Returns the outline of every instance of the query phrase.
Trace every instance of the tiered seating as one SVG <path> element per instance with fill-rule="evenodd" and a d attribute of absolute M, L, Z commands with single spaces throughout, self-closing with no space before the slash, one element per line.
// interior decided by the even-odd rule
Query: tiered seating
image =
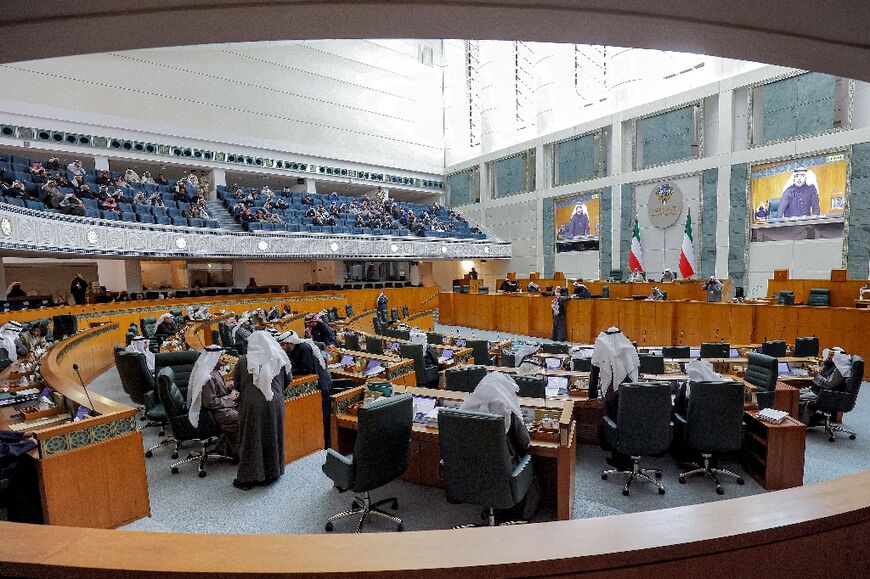
<path fill-rule="evenodd" d="M 160 193 L 165 207 L 124 203 L 118 204 L 119 212 L 102 210 L 98 201 L 93 199 L 81 198 L 85 207 L 84 216 L 117 221 L 154 224 L 215 228 L 220 228 L 219 221 L 212 219 L 206 220 L 185 218 L 182 213 L 189 207 L 188 203 L 175 201 L 173 192 L 176 181 L 170 180 L 168 185 L 159 185 L 130 183 L 130 188 L 125 192 L 125 196 L 132 197 L 142 190 L 148 195 L 156 191 Z M 0 196 L 0 201 L 13 205 L 32 209 L 52 211 L 40 199 L 42 183 L 35 182 L 27 169 L 34 163 L 32 159 L 10 154 L 0 153 L 0 168 L 4 181 L 17 180 L 23 182 L 27 194 L 33 199 L 24 199 Z M 83 181 L 93 191 L 98 191 L 100 186 L 96 181 L 99 171 L 88 169 Z M 117 178 L 124 173 L 111 171 L 112 179 Z M 63 194 L 72 193 L 73 189 L 59 188 Z"/>
<path fill-rule="evenodd" d="M 289 208 L 283 209 L 272 208 L 273 213 L 277 213 L 286 223 L 242 223 L 244 229 L 255 231 L 279 231 L 359 235 L 386 235 L 409 236 L 414 234 L 406 227 L 395 229 L 379 229 L 355 227 L 356 217 L 351 213 L 342 214 L 336 218 L 336 226 L 314 224 L 313 218 L 305 217 L 311 206 L 303 203 L 304 193 L 294 192 L 286 194 L 279 191 L 273 191 L 273 204 L 280 196 L 287 204 Z M 453 221 L 454 231 L 434 231 L 428 228 L 425 232 L 425 237 L 485 239 L 485 234 L 471 231 L 470 225 L 464 221 Z M 232 208 L 238 201 L 234 193 L 224 186 L 217 186 L 217 195 L 232 216 Z M 419 215 L 431 207 L 428 205 L 393 201 L 400 206 L 413 211 Z M 333 200 L 328 195 L 310 195 L 315 205 L 329 206 Z M 338 196 L 336 202 L 339 206 L 360 200 L 354 197 Z M 260 195 L 249 209 L 253 211 L 264 206 L 265 197 Z M 448 210 L 442 207 L 437 218 L 446 223 L 449 218 Z M 246 195 L 250 192 L 251 188 L 242 188 L 241 191 Z"/>

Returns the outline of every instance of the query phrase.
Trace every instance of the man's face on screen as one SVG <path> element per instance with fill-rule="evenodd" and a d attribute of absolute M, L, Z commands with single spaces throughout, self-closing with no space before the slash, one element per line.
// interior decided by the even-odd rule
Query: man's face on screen
<path fill-rule="evenodd" d="M 800 186 L 804 185 L 804 184 L 806 180 L 806 174 L 801 172 L 802 173 L 795 173 L 794 177 L 794 181 L 795 185 Z"/>

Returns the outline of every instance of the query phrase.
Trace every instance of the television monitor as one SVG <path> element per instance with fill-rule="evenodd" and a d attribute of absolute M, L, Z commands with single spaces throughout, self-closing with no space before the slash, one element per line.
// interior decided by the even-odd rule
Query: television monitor
<path fill-rule="evenodd" d="M 561 361 L 559 358 L 551 357 L 547 357 L 545 360 L 545 365 L 547 369 L 561 369 Z"/>
<path fill-rule="evenodd" d="M 453 356 L 453 350 L 449 348 L 444 348 L 442 351 L 441 357 L 445 359 L 451 359 Z"/>
<path fill-rule="evenodd" d="M 693 359 L 701 358 L 700 357 L 700 348 L 690 348 L 690 352 L 689 357 Z"/>
<path fill-rule="evenodd" d="M 730 348 L 729 353 L 729 357 L 734 358 L 738 358 L 740 357 L 739 352 L 737 348 Z"/>
<path fill-rule="evenodd" d="M 664 354 L 662 348 L 649 348 L 646 350 L 648 354 L 652 355 L 656 355 L 660 356 Z"/>
<path fill-rule="evenodd" d="M 372 370 L 377 368 L 381 366 L 381 362 L 378 360 L 370 360 L 367 364 L 367 370 Z"/>
<path fill-rule="evenodd" d="M 76 412 L 73 421 L 78 421 L 83 419 L 91 414 L 91 409 L 84 406 L 80 406 Z"/>
<path fill-rule="evenodd" d="M 394 343 L 390 344 L 390 350 L 391 348 L 394 352 L 398 352 L 400 349 L 400 344 L 397 342 L 392 342 Z"/>
<path fill-rule="evenodd" d="M 778 365 L 778 373 L 781 375 L 787 375 L 791 373 L 791 371 L 788 363 L 784 362 L 779 362 Z"/>
<path fill-rule="evenodd" d="M 466 345 L 466 340 L 462 338 L 457 338 L 454 342 L 457 347 L 465 347 Z"/>
<path fill-rule="evenodd" d="M 437 401 L 435 397 L 413 396 L 414 420 L 418 422 L 422 421 L 428 413 L 432 411 L 436 406 Z"/>
<path fill-rule="evenodd" d="M 354 360 L 352 356 L 348 354 L 344 354 L 341 359 L 340 364 L 343 366 L 350 366 L 354 364 Z"/>

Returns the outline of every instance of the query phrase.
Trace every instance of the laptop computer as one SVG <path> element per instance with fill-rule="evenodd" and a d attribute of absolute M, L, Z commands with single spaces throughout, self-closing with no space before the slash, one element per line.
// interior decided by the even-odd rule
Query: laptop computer
<path fill-rule="evenodd" d="M 787 375 L 791 374 L 791 370 L 789 364 L 785 362 L 779 362 L 778 365 L 778 374 L 781 375 Z"/>
<path fill-rule="evenodd" d="M 701 358 L 700 357 L 700 348 L 690 348 L 690 352 L 689 357 L 693 359 Z"/>
<path fill-rule="evenodd" d="M 340 364 L 340 365 L 345 367 L 354 365 L 354 360 L 352 356 L 348 354 L 344 354 L 341 359 Z"/>
<path fill-rule="evenodd" d="M 426 417 L 431 411 L 435 409 L 437 401 L 435 397 L 413 396 L 414 422 L 424 422 Z"/>
<path fill-rule="evenodd" d="M 367 365 L 366 369 L 362 372 L 363 376 L 371 376 L 376 375 L 384 371 L 385 369 L 381 364 L 380 360 L 370 360 Z"/>
<path fill-rule="evenodd" d="M 442 351 L 441 356 L 439 356 L 439 363 L 445 363 L 451 361 L 453 357 L 453 350 L 449 348 L 444 348 Z"/>
<path fill-rule="evenodd" d="M 458 347 L 465 347 L 466 345 L 466 340 L 462 338 L 457 338 L 454 342 L 454 344 Z"/>
<path fill-rule="evenodd" d="M 737 348 L 730 348 L 729 353 L 729 357 L 734 358 L 738 358 L 740 357 L 739 352 Z"/>
<path fill-rule="evenodd" d="M 545 360 L 545 367 L 548 369 L 561 369 L 561 359 L 550 357 L 546 357 Z"/>

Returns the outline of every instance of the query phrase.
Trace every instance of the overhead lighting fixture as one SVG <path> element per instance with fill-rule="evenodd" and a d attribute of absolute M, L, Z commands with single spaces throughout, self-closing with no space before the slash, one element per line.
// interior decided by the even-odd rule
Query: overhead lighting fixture
<path fill-rule="evenodd" d="M 267 243 L 264 239 L 263 241 L 259 241 L 257 246 L 259 250 L 264 251 L 268 250 L 269 246 L 268 241 Z"/>
<path fill-rule="evenodd" d="M 339 244 L 338 243 L 333 241 L 330 245 L 330 247 L 333 252 L 337 252 L 339 248 Z"/>

